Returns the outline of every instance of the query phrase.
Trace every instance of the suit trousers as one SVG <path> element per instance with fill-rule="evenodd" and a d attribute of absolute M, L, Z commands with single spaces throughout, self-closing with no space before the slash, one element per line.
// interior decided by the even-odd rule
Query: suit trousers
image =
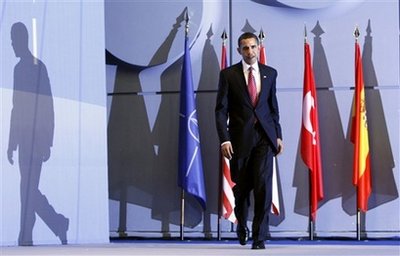
<path fill-rule="evenodd" d="M 253 241 L 262 241 L 266 240 L 269 234 L 269 215 L 272 199 L 272 178 L 273 158 L 274 154 L 270 143 L 264 131 L 257 122 L 254 126 L 254 132 L 253 141 L 248 142 L 253 144 L 249 156 L 238 158 L 232 157 L 231 164 L 232 179 L 236 184 L 233 189 L 235 200 L 235 207 L 234 211 L 238 221 L 238 229 L 247 229 L 247 223 L 250 204 L 250 197 L 251 191 L 253 191 L 254 201 L 254 215 L 252 225 L 252 235 Z"/>

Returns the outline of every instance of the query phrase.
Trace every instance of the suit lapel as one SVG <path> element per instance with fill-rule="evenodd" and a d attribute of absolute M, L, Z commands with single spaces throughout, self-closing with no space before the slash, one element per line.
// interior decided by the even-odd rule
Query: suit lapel
<path fill-rule="evenodd" d="M 236 75 L 237 75 L 238 86 L 239 86 L 241 93 L 246 100 L 247 103 L 251 106 L 252 106 L 251 100 L 248 92 L 246 80 L 243 71 L 243 66 L 241 62 L 240 61 L 237 65 Z"/>
<path fill-rule="evenodd" d="M 269 79 L 267 69 L 259 65 L 260 76 L 261 86 L 260 91 L 259 100 L 262 99 L 266 99 L 266 93 L 268 92 L 268 88 L 270 83 L 268 81 Z"/>

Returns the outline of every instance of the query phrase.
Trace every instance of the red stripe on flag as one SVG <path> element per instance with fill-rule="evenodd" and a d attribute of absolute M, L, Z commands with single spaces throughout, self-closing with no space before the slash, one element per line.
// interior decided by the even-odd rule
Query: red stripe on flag
<path fill-rule="evenodd" d="M 225 69 L 227 66 L 227 57 L 226 48 L 224 44 L 222 46 L 221 62 L 221 70 Z"/>
<path fill-rule="evenodd" d="M 266 65 L 267 61 L 266 62 L 266 57 L 265 48 L 263 44 L 260 44 L 260 49 L 259 62 Z"/>
<path fill-rule="evenodd" d="M 236 217 L 234 213 L 235 204 L 235 200 L 232 188 L 236 185 L 235 184 L 231 179 L 229 160 L 223 156 L 221 156 L 221 160 L 222 172 L 223 177 L 222 178 L 222 216 L 226 219 L 230 220 L 231 222 L 235 223 L 237 222 Z"/>

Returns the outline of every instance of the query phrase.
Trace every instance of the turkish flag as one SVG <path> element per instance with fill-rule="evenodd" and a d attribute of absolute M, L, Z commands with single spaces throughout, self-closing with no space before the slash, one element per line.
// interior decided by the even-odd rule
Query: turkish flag
<path fill-rule="evenodd" d="M 303 100 L 302 113 L 301 142 L 301 156 L 304 162 L 307 166 L 310 172 L 310 197 L 311 217 L 312 221 L 316 219 L 316 213 L 318 206 L 318 202 L 323 199 L 323 188 L 320 145 L 320 140 L 318 118 L 317 104 L 316 89 L 313 71 L 311 64 L 311 56 L 309 44 L 305 42 L 304 49 L 304 59 L 305 63 L 304 72 Z"/>

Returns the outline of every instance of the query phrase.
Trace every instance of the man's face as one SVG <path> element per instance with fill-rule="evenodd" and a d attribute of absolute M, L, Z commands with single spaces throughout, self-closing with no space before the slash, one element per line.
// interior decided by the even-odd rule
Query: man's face
<path fill-rule="evenodd" d="M 11 33 L 11 44 L 12 46 L 16 57 L 20 57 L 20 54 L 17 42 L 15 33 Z"/>
<path fill-rule="evenodd" d="M 247 64 L 251 65 L 257 62 L 259 53 L 259 46 L 257 43 L 256 39 L 252 38 L 247 38 L 249 39 L 244 39 L 240 41 L 240 48 L 239 46 L 237 50 Z"/>
<path fill-rule="evenodd" d="M 15 53 L 16 58 L 17 57 L 22 57 L 22 56 L 26 51 L 30 51 L 28 49 L 28 35 L 26 30 L 25 27 L 22 27 L 18 25 L 17 26 L 13 26 L 11 32 L 11 44 Z"/>

